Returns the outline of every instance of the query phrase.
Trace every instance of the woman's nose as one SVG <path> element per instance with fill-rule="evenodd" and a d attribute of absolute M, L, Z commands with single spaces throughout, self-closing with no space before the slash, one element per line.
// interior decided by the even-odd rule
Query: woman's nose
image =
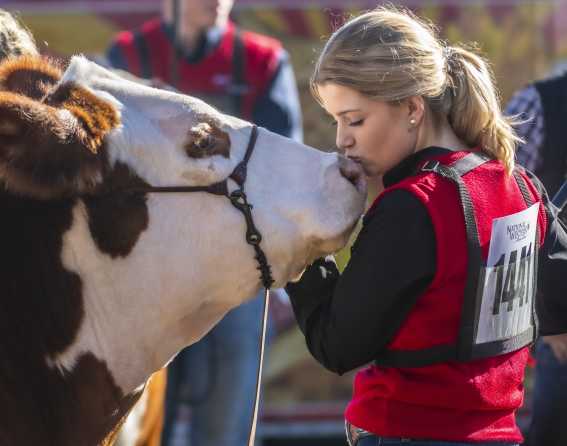
<path fill-rule="evenodd" d="M 353 147 L 354 143 L 354 139 L 351 134 L 347 131 L 338 126 L 336 136 L 336 142 L 337 148 L 344 152 Z"/>

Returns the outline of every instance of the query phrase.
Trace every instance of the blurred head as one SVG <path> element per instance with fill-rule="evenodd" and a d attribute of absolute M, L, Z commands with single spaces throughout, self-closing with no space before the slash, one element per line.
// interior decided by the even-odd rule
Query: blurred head
<path fill-rule="evenodd" d="M 33 37 L 31 35 L 11 14 L 4 10 L 0 9 L 0 61 L 10 56 L 31 55 L 37 55 L 38 53 Z"/>
<path fill-rule="evenodd" d="M 174 1 L 178 1 L 180 17 L 179 22 L 180 29 L 178 31 L 182 36 L 188 32 L 192 33 L 198 30 L 199 31 L 215 26 L 224 26 L 227 22 L 235 0 L 163 0 L 164 14 L 166 21 L 173 22 Z"/>
<path fill-rule="evenodd" d="M 350 20 L 333 34 L 322 51 L 311 80 L 311 87 L 315 97 L 337 122 L 337 146 L 362 164 L 368 177 L 386 172 L 410 154 L 422 149 L 423 134 L 447 128 L 467 147 L 479 147 L 488 154 L 503 161 L 510 171 L 513 167 L 514 148 L 517 140 L 508 121 L 502 116 L 492 74 L 486 62 L 471 51 L 457 46 L 449 47 L 437 38 L 434 28 L 408 11 L 387 7 L 381 7 Z"/>

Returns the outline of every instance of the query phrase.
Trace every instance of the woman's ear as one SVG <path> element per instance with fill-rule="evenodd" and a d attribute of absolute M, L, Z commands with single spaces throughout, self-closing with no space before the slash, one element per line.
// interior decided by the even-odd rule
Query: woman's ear
<path fill-rule="evenodd" d="M 423 121 L 425 109 L 425 102 L 422 96 L 410 96 L 405 100 L 408 108 L 408 116 L 407 116 L 409 128 L 413 128 L 417 126 Z"/>

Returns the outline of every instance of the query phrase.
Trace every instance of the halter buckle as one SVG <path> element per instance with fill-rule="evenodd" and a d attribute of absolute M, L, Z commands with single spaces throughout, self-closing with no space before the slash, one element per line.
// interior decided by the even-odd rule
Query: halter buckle
<path fill-rule="evenodd" d="M 257 229 L 254 224 L 251 211 L 252 207 L 247 201 L 246 193 L 241 189 L 237 189 L 230 193 L 229 198 L 234 207 L 236 207 L 243 215 L 245 219 L 247 227 L 246 238 L 248 244 L 256 246 L 259 245 L 262 239 L 260 232 Z"/>

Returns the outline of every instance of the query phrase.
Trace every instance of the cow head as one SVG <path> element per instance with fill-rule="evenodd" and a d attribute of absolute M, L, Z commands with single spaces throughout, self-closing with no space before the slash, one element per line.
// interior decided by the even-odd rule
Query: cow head
<path fill-rule="evenodd" d="M 15 210 L 9 216 L 14 231 L 23 231 L 55 241 L 42 249 L 29 242 L 29 250 L 47 249 L 49 253 L 14 266 L 25 280 L 35 275 L 51 276 L 38 290 L 30 279 L 28 293 L 43 292 L 42 305 L 60 305 L 65 301 L 65 317 L 54 331 L 45 337 L 45 362 L 54 370 L 70 374 L 86 352 L 106 364 L 118 388 L 128 394 L 180 348 L 200 338 L 230 309 L 255 295 L 261 284 L 253 249 L 245 241 L 246 225 L 242 216 L 225 197 L 202 193 L 132 193 L 138 186 L 206 186 L 226 179 L 244 156 L 251 133 L 250 123 L 224 115 L 197 99 L 128 81 L 81 57 L 75 57 L 64 72 L 40 59 L 21 58 L 0 65 L 0 134 L 0 180 L 5 188 L 0 204 Z M 260 128 L 256 146 L 250 160 L 245 188 L 256 224 L 263 237 L 262 245 L 278 287 L 297 276 L 312 259 L 343 247 L 363 208 L 365 191 L 358 166 L 334 154 L 326 154 Z M 21 249 L 14 245 L 11 255 L 19 258 Z M 31 241 L 29 234 L 18 235 Z M 229 180 L 229 189 L 237 187 Z M 73 288 L 73 297 L 65 296 Z"/>

